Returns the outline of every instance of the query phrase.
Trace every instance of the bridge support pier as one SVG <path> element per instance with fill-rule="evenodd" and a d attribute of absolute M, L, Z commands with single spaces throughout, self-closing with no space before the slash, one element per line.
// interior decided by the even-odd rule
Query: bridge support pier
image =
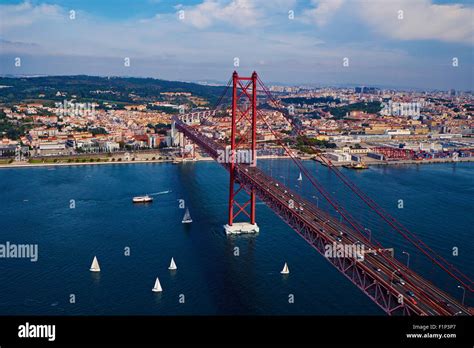
<path fill-rule="evenodd" d="M 259 232 L 259 228 L 257 224 L 253 224 L 246 222 L 235 222 L 231 225 L 227 224 L 223 226 L 226 233 L 227 234 L 233 234 L 252 233 L 257 233 Z"/>
<path fill-rule="evenodd" d="M 240 77 L 235 70 L 233 76 L 232 113 L 230 146 L 231 154 L 228 164 L 230 173 L 229 190 L 228 222 L 224 227 L 227 234 L 242 233 L 255 233 L 260 230 L 256 223 L 256 214 L 255 210 L 256 200 L 256 195 L 254 189 L 248 192 L 250 198 L 243 204 L 239 204 L 236 200 L 237 194 L 242 191 L 242 186 L 235 188 L 239 184 L 236 178 L 236 166 L 238 165 L 255 167 L 257 159 L 256 152 L 257 107 L 257 73 L 254 71 L 251 77 Z M 240 150 L 250 154 L 248 163 L 244 163 L 239 162 L 239 158 L 235 159 Z M 234 222 L 234 220 L 241 212 L 249 218 L 250 222 Z M 237 125 L 245 131 L 239 132 Z M 235 214 L 233 207 L 237 208 Z"/>

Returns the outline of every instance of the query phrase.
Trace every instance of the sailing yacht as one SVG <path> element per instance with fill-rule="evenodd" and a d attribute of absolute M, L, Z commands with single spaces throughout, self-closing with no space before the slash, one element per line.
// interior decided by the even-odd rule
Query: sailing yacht
<path fill-rule="evenodd" d="M 172 257 L 170 265 L 168 268 L 170 270 L 176 270 L 177 268 L 176 264 L 173 257 Z"/>
<path fill-rule="evenodd" d="M 302 174 L 300 171 L 299 176 L 297 180 L 299 181 L 302 181 Z"/>
<path fill-rule="evenodd" d="M 155 284 L 152 290 L 154 292 L 162 292 L 162 288 L 158 277 L 157 276 L 155 283 Z"/>
<path fill-rule="evenodd" d="M 190 209 L 186 208 L 186 211 L 184 216 L 182 220 L 182 223 L 191 223 L 192 221 L 192 219 L 190 215 L 189 210 Z"/>
<path fill-rule="evenodd" d="M 281 272 L 279 273 L 284 274 L 289 274 L 289 269 L 287 263 L 285 262 L 284 266 Z"/>
<path fill-rule="evenodd" d="M 92 262 L 90 270 L 92 272 L 100 272 L 100 267 L 97 259 L 95 255 L 93 261 L 94 262 Z"/>

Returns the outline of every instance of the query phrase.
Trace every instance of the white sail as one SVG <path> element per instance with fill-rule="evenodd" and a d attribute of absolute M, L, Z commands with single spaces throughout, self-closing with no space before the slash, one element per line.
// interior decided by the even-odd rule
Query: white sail
<path fill-rule="evenodd" d="M 155 283 L 155 284 L 152 290 L 154 292 L 162 292 L 162 288 L 158 277 L 157 276 Z"/>
<path fill-rule="evenodd" d="M 189 210 L 190 209 L 186 208 L 186 211 L 182 221 L 182 223 L 191 223 L 192 221 L 192 219 L 190 215 Z"/>
<path fill-rule="evenodd" d="M 95 272 L 100 272 L 100 269 L 98 261 L 96 257 L 95 255 L 93 261 L 91 265 L 90 271 Z"/>
<path fill-rule="evenodd" d="M 297 180 L 299 181 L 302 181 L 302 174 L 300 171 L 299 176 Z"/>
<path fill-rule="evenodd" d="M 289 269 L 287 263 L 285 262 L 284 266 L 281 272 L 281 274 L 289 274 Z"/>
<path fill-rule="evenodd" d="M 173 257 L 172 257 L 170 265 L 168 268 L 170 270 L 176 270 L 177 268 L 176 264 Z"/>

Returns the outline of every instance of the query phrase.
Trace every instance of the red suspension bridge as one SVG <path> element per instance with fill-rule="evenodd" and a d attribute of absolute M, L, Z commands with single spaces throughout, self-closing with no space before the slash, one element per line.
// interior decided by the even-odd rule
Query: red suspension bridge
<path fill-rule="evenodd" d="M 274 98 L 255 72 L 249 77 L 242 77 L 234 72 L 216 106 L 216 110 L 173 117 L 173 127 L 223 166 L 229 173 L 229 196 L 227 224 L 225 228 L 228 233 L 243 231 L 258 232 L 255 207 L 257 197 L 262 201 L 324 257 L 332 265 L 389 315 L 471 315 L 470 309 L 440 289 L 394 257 L 393 250 L 384 248 L 336 199 L 324 187 L 272 128 L 265 115 L 257 109 L 257 92 L 263 92 L 273 106 L 280 107 L 280 102 Z M 332 215 L 266 173 L 257 166 L 257 121 L 273 134 L 276 140 L 304 176 L 327 202 L 341 217 L 340 221 Z M 414 246 L 433 264 L 454 279 L 465 292 L 472 294 L 472 281 L 463 273 L 434 251 L 363 192 L 341 171 L 316 152 L 332 173 L 366 205 L 397 233 Z M 218 141 L 202 133 L 199 127 L 207 122 L 207 118 L 216 115 L 217 108 L 231 86 L 232 100 L 230 134 L 230 142 Z M 327 246 L 335 243 L 342 246 L 365 246 L 363 254 L 327 257 Z M 294 135 L 302 134 L 297 120 L 287 113 L 282 112 L 293 127 Z M 237 196 L 241 197 L 243 192 L 249 196 L 245 202 L 238 202 Z M 235 222 L 239 215 L 245 216 L 249 223 Z M 244 161 L 238 161 L 239 153 L 249 154 Z"/>

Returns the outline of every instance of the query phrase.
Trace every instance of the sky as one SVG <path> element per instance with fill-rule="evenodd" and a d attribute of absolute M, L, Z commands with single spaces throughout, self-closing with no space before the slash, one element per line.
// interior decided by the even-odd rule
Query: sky
<path fill-rule="evenodd" d="M 28 1 L 0 0 L 0 74 L 31 75 L 64 75 L 137 76 L 186 81 L 227 81 L 234 69 L 244 76 L 255 70 L 266 83 L 322 85 L 364 85 L 403 88 L 474 90 L 474 0 L 435 1 L 431 0 L 75 0 L 32 0 Z"/>

